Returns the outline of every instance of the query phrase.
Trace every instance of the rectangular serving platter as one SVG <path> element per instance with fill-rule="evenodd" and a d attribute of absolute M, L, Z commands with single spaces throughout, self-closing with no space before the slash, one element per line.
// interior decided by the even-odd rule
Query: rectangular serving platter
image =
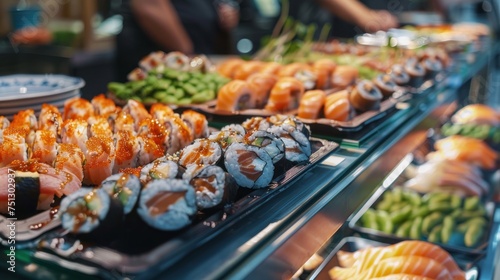
<path fill-rule="evenodd" d="M 339 251 L 354 252 L 358 250 L 373 247 L 387 246 L 393 243 L 386 243 L 355 236 L 349 236 L 343 238 L 325 258 L 319 266 L 311 273 L 307 279 L 329 280 L 328 271 L 334 267 L 339 265 L 337 254 Z M 461 269 L 466 271 L 466 280 L 475 280 L 479 279 L 480 270 L 476 264 L 477 259 L 453 256 L 456 262 Z"/>
<path fill-rule="evenodd" d="M 234 203 L 225 207 L 221 210 L 216 210 L 209 213 L 197 214 L 192 224 L 181 230 L 173 232 L 160 231 L 147 227 L 140 219 L 137 214 L 131 214 L 126 218 L 125 225 L 121 232 L 108 243 L 100 244 L 87 242 L 69 234 L 60 227 L 60 220 L 48 210 L 26 219 L 18 222 L 18 234 L 16 238 L 16 243 L 23 248 L 31 248 L 34 252 L 34 258 L 43 261 L 50 262 L 62 267 L 110 278 L 122 277 L 124 275 L 135 275 L 145 271 L 161 262 L 162 267 L 170 266 L 190 252 L 213 239 L 220 233 L 231 228 L 235 223 L 251 214 L 253 210 L 264 205 L 273 197 L 290 186 L 311 168 L 327 156 L 338 147 L 337 143 L 321 139 L 311 138 L 312 154 L 307 163 L 295 165 L 281 171 L 270 184 L 267 188 L 254 190 L 241 188 Z M 0 239 L 5 247 L 8 233 L 2 229 L 0 233 Z M 0 215 L 0 224 L 8 221 Z M 41 223 L 44 225 L 35 230 L 36 225 Z"/>

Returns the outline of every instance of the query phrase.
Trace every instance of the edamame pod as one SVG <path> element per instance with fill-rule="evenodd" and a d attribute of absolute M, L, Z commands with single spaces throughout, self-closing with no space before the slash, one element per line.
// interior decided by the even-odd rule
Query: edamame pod
<path fill-rule="evenodd" d="M 390 214 L 390 218 L 393 224 L 398 224 L 406 220 L 407 220 L 411 213 L 412 209 L 413 209 L 411 205 L 407 205 L 402 208 Z"/>
<path fill-rule="evenodd" d="M 422 205 L 422 206 L 414 208 L 413 207 L 412 214 L 411 212 L 410 218 L 423 217 L 427 216 L 430 212 L 429 207 L 426 205 Z"/>
<path fill-rule="evenodd" d="M 449 216 L 446 216 L 443 221 L 443 227 L 441 233 L 441 242 L 446 244 L 448 243 L 453 232 L 455 226 L 455 222 L 453 218 Z"/>
<path fill-rule="evenodd" d="M 423 219 L 422 226 L 422 232 L 424 235 L 428 235 L 433 227 L 435 227 L 435 226 L 443 221 L 444 217 L 441 213 L 437 212 L 435 212 L 427 216 Z"/>
<path fill-rule="evenodd" d="M 378 211 L 376 214 L 377 222 L 379 229 L 380 230 L 386 233 L 390 234 L 393 232 L 394 226 L 390 218 L 388 213 L 385 211 Z"/>
<path fill-rule="evenodd" d="M 422 235 L 422 221 L 423 221 L 422 217 L 416 217 L 413 221 L 413 223 L 410 229 L 409 236 L 412 239 L 421 239 Z"/>
<path fill-rule="evenodd" d="M 433 228 L 430 233 L 427 240 L 430 242 L 439 243 L 441 242 L 441 235 L 442 225 L 438 225 Z"/>
<path fill-rule="evenodd" d="M 483 226 L 475 225 L 471 225 L 467 230 L 465 233 L 464 242 L 467 247 L 472 247 L 476 245 L 480 240 L 483 235 L 484 231 L 484 227 Z"/>
<path fill-rule="evenodd" d="M 412 221 L 407 221 L 402 224 L 402 225 L 398 227 L 395 234 L 396 236 L 404 238 L 409 236 L 409 232 L 411 227 L 413 223 Z"/>
<path fill-rule="evenodd" d="M 476 210 L 478 207 L 480 203 L 480 198 L 477 196 L 473 196 L 466 198 L 464 202 L 464 209 L 469 211 Z"/>
<path fill-rule="evenodd" d="M 378 225 L 376 219 L 376 214 L 374 210 L 372 209 L 368 209 L 363 215 L 361 218 L 361 222 L 364 228 L 365 227 L 370 228 L 376 230 L 378 230 Z"/>
<path fill-rule="evenodd" d="M 450 205 L 451 207 L 456 209 L 460 207 L 462 203 L 462 198 L 460 196 L 453 194 L 452 194 L 450 198 Z"/>

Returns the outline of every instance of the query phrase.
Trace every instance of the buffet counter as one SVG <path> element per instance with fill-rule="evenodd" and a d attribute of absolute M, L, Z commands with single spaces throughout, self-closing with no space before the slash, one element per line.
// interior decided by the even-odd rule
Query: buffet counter
<path fill-rule="evenodd" d="M 348 226 L 355 213 L 382 187 L 388 187 L 409 163 L 408 155 L 430 138 L 433 130 L 443 124 L 469 97 L 471 80 L 486 69 L 498 49 L 497 45 L 488 51 L 469 54 L 467 59 L 455 63 L 452 72 L 421 92 L 409 94 L 398 100 L 393 110 L 365 128 L 361 138 L 339 140 L 336 135 L 312 135 L 338 142 L 328 150 L 328 154 L 296 176 L 285 177 L 280 187 L 265 189 L 247 196 L 238 203 L 243 210 L 234 218 L 220 224 L 206 220 L 204 226 L 215 228 L 200 239 L 198 227 L 174 238 L 160 247 L 143 254 L 124 256 L 111 251 L 97 252 L 104 268 L 95 268 L 95 259 L 91 262 L 73 259 L 60 252 L 55 253 L 46 247 L 18 249 L 17 274 L 34 279 L 81 277 L 87 275 L 108 279 L 260 279 L 286 279 L 294 277 L 328 279 L 324 265 L 303 273 L 303 265 L 315 254 L 325 259 L 343 238 L 356 233 Z M 495 279 L 494 274 L 499 252 L 498 245 L 500 209 L 497 203 L 486 254 L 473 264 L 478 266 L 480 279 Z M 495 187 L 496 192 L 500 191 L 497 180 Z M 195 241 L 189 240 L 190 236 L 196 236 Z M 139 248 L 142 240 L 136 240 Z M 93 256 L 82 256 L 90 260 Z M 4 269 L 0 275 L 4 276 Z"/>

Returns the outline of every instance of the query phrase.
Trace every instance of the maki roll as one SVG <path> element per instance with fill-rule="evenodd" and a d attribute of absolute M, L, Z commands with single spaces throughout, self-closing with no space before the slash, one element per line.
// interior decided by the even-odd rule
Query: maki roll
<path fill-rule="evenodd" d="M 108 194 L 115 198 L 119 200 L 123 206 L 124 214 L 129 214 L 134 207 L 138 199 L 141 189 L 141 184 L 137 176 L 124 173 L 119 173 L 111 176 L 105 179 L 101 184 L 101 188 L 105 190 Z"/>
<path fill-rule="evenodd" d="M 224 161 L 224 164 L 227 170 L 235 179 L 239 186 L 255 189 L 267 187 L 274 175 L 274 167 L 271 156 L 263 149 L 255 146 L 248 145 L 241 143 L 233 143 L 227 148 Z"/>
<path fill-rule="evenodd" d="M 254 87 L 245 81 L 241 80 L 232 80 L 220 88 L 217 95 L 216 107 L 215 108 L 216 110 L 232 112 L 242 110 L 251 109 L 255 108 L 256 104 L 255 96 Z"/>
<path fill-rule="evenodd" d="M 383 97 L 380 91 L 372 82 L 367 80 L 363 80 L 358 83 L 352 90 L 349 95 L 349 100 L 351 104 L 356 110 L 360 112 L 364 112 L 370 110 L 377 110 Z"/>
<path fill-rule="evenodd" d="M 193 131 L 181 118 L 178 114 L 174 114 L 169 116 L 165 116 L 163 123 L 167 131 L 171 131 L 167 138 L 167 142 L 166 147 L 167 147 L 166 154 L 173 154 L 179 151 L 190 144 L 194 139 L 194 135 Z"/>
<path fill-rule="evenodd" d="M 326 92 L 322 90 L 310 90 L 305 93 L 300 102 L 297 114 L 299 118 L 313 119 L 317 119 L 320 115 L 321 110 L 324 105 L 326 97 Z"/>
<path fill-rule="evenodd" d="M 407 73 L 402 65 L 398 64 L 394 65 L 393 65 L 391 69 L 390 74 L 391 77 L 397 85 L 402 86 L 403 86 L 407 85 L 410 79 L 410 77 L 408 73 Z"/>
<path fill-rule="evenodd" d="M 195 192 L 193 188 L 186 181 L 178 179 L 159 179 L 154 180 L 147 184 L 141 194 L 139 201 L 139 207 L 137 211 L 142 220 L 150 226 L 160 230 L 177 230 L 183 228 L 191 223 L 191 218 L 197 211 L 196 205 Z"/>
<path fill-rule="evenodd" d="M 290 118 L 289 120 L 272 126 L 268 131 L 280 137 L 285 145 L 285 156 L 288 161 L 296 163 L 299 163 L 308 161 L 311 154 L 311 145 L 309 139 L 309 134 L 303 131 L 309 131 L 305 128 L 301 129 L 301 125 L 305 127 L 302 123 L 293 121 L 294 120 Z"/>
<path fill-rule="evenodd" d="M 188 181 L 190 185 L 194 188 L 196 197 L 196 206 L 200 209 L 208 209 L 224 205 L 232 202 L 235 198 L 237 193 L 238 187 L 233 177 L 218 166 L 203 166 L 191 165 L 186 171 L 183 176 L 184 180 Z"/>
<path fill-rule="evenodd" d="M 428 79 L 434 79 L 439 72 L 443 70 L 443 65 L 440 60 L 434 57 L 428 57 L 424 59 L 423 59 L 421 63 L 426 73 L 425 78 Z"/>
<path fill-rule="evenodd" d="M 421 86 L 424 80 L 425 72 L 426 74 L 424 67 L 419 63 L 414 60 L 409 60 L 405 63 L 404 67 L 405 71 L 409 74 L 410 79 L 408 83 L 411 87 L 417 88 Z"/>
<path fill-rule="evenodd" d="M 141 169 L 140 178 L 140 183 L 145 184 L 152 180 L 156 179 L 177 178 L 180 172 L 178 164 L 174 161 L 168 160 L 164 157 L 157 159 L 150 163 L 146 165 Z"/>
<path fill-rule="evenodd" d="M 222 149 L 223 150 L 225 151 L 230 144 L 235 143 L 243 142 L 244 138 L 244 132 L 243 134 L 237 131 L 231 130 L 221 130 L 221 131 L 213 133 L 208 137 L 209 140 L 218 143 Z"/>
<path fill-rule="evenodd" d="M 194 139 L 196 139 L 206 137 L 209 135 L 208 121 L 204 115 L 192 110 L 187 110 L 182 113 L 181 118 L 191 129 L 193 132 Z"/>
<path fill-rule="evenodd" d="M 184 148 L 181 152 L 179 158 L 179 164 L 184 167 L 187 167 L 191 165 L 212 165 L 216 164 L 221 160 L 222 156 L 222 150 L 220 145 L 216 142 L 211 141 L 207 139 L 196 139 L 194 143 Z"/>
<path fill-rule="evenodd" d="M 115 146 L 115 159 L 113 167 L 113 173 L 118 173 L 121 169 L 131 167 L 137 166 L 138 162 L 138 158 L 141 151 L 140 142 L 139 144 L 138 138 L 133 132 L 125 130 L 119 130 L 114 134 L 113 138 L 113 142 Z"/>
<path fill-rule="evenodd" d="M 378 89 L 379 89 L 385 99 L 386 98 L 391 97 L 393 93 L 397 90 L 397 84 L 389 74 L 380 74 L 375 79 L 374 77 L 373 82 Z"/>
<path fill-rule="evenodd" d="M 269 132 L 256 130 L 245 137 L 245 141 L 247 144 L 259 147 L 263 149 L 271 156 L 272 160 L 275 165 L 282 160 L 285 156 L 285 145 L 281 139 L 275 135 Z"/>
<path fill-rule="evenodd" d="M 89 234 L 86 236 L 98 239 L 113 236 L 108 232 L 118 229 L 123 220 L 123 207 L 118 199 L 111 196 L 103 189 L 82 188 L 76 192 L 64 198 L 61 202 L 60 211 L 59 209 L 62 227 L 75 234 Z"/>
<path fill-rule="evenodd" d="M 286 115 L 279 114 L 268 117 L 267 120 L 270 124 L 280 126 L 284 124 L 286 124 L 290 125 L 302 133 L 309 139 L 310 133 L 310 128 L 301 121 L 299 119 Z"/>
<path fill-rule="evenodd" d="M 245 120 L 242 124 L 246 131 L 261 130 L 267 130 L 271 125 L 266 118 L 260 117 L 252 117 L 252 118 Z"/>

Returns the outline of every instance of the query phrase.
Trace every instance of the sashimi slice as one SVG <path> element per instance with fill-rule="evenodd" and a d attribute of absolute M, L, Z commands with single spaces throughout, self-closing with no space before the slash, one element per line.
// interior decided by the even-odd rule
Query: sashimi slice
<path fill-rule="evenodd" d="M 436 279 L 449 280 L 453 279 L 449 271 L 440 263 L 430 258 L 418 256 L 399 256 L 390 258 L 384 259 L 366 270 L 358 273 L 355 267 L 343 268 L 339 267 L 335 267 L 329 271 L 330 278 L 335 280 L 352 279 L 356 279 L 360 280 L 391 275 L 394 274 L 406 274 L 417 275 Z"/>

